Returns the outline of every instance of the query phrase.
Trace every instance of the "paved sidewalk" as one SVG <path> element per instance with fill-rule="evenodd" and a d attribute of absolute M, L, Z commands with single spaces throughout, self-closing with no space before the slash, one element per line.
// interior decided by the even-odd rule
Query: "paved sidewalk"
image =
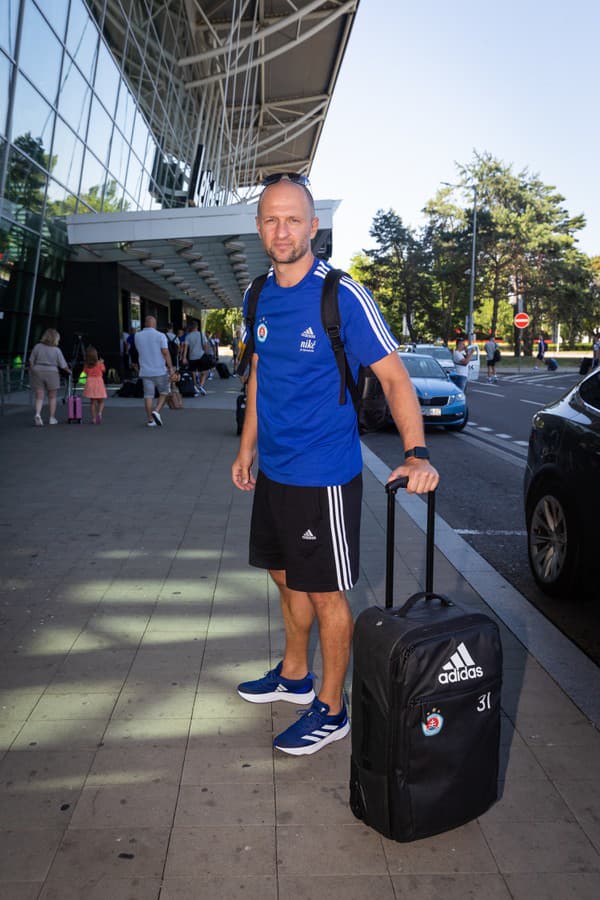
<path fill-rule="evenodd" d="M 237 446 L 234 415 L 237 380 L 209 382 L 207 397 L 187 402 L 184 411 L 164 411 L 164 428 L 146 429 L 141 400 L 109 399 L 103 426 L 33 427 L 30 407 L 13 405 L 0 420 L 0 650 L 0 900 L 417 900 L 505 900 L 596 900 L 600 895 L 600 736 L 594 726 L 502 622 L 505 668 L 501 801 L 479 820 L 440 836 L 405 845 L 386 840 L 354 818 L 348 807 L 349 738 L 310 757 L 293 758 L 271 751 L 271 738 L 296 717 L 291 704 L 251 705 L 237 698 L 236 683 L 264 672 L 280 658 L 284 638 L 277 596 L 264 573 L 247 567 L 246 554 L 251 498 L 230 486 L 229 468 Z M 385 499 L 377 464 L 365 469 L 361 581 L 350 597 L 355 612 L 383 598 Z M 423 587 L 424 539 L 412 516 L 399 503 L 397 527 L 396 595 L 401 598 Z M 473 586 L 484 567 L 472 563 L 468 582 L 438 549 L 436 556 L 436 587 L 466 607 L 489 610 Z M 321 664 L 315 651 L 312 667 L 319 674 Z M 450 539 L 440 528 L 440 546 Z M 590 693 L 600 684 L 591 675 Z"/>

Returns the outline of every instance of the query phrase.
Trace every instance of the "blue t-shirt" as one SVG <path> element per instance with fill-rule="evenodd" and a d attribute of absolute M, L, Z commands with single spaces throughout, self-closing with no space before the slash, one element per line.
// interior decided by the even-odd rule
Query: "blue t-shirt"
<path fill-rule="evenodd" d="M 255 351 L 259 358 L 257 369 L 258 388 L 257 401 L 259 467 L 269 478 L 280 483 L 299 486 L 324 486 L 346 484 L 363 469 L 356 414 L 348 391 L 346 405 L 339 405 L 340 376 L 329 339 L 322 326 L 320 309 L 323 280 L 330 266 L 321 260 L 315 260 L 310 272 L 295 286 L 284 288 L 279 286 L 271 270 L 259 297 L 255 325 Z M 343 277 L 338 288 L 342 340 L 351 370 L 356 379 L 360 365 L 368 366 L 396 350 L 398 346 L 370 293 L 348 277 Z M 248 291 L 244 299 L 244 315 L 246 310 Z"/>

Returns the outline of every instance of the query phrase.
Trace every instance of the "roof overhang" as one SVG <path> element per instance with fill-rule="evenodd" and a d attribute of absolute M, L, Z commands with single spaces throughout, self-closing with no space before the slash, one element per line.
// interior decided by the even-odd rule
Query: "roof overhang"
<path fill-rule="evenodd" d="M 170 297 L 205 309 L 241 306 L 244 291 L 252 278 L 268 269 L 270 264 L 256 231 L 256 204 L 236 205 L 222 207 L 169 209 L 145 212 L 129 212 L 66 216 L 68 240 L 72 250 L 71 259 L 77 262 L 116 262 L 166 291 Z M 316 256 L 327 258 L 331 255 L 332 218 L 340 201 L 324 200 L 314 203 L 320 226 L 311 246 Z"/>

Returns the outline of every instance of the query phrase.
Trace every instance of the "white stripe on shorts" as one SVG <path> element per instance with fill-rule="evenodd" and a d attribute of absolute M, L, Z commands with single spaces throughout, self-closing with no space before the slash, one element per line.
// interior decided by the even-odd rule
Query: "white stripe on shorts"
<path fill-rule="evenodd" d="M 331 533 L 338 584 L 338 590 L 346 590 L 352 587 L 351 567 L 345 528 L 342 488 L 340 485 L 327 487 Z"/>

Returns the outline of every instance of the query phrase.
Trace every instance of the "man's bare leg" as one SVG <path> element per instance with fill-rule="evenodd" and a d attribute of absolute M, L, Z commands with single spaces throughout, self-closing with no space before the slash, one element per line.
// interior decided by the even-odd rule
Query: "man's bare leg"
<path fill-rule="evenodd" d="M 308 670 L 308 648 L 311 628 L 316 614 L 318 622 L 323 668 L 323 678 L 321 688 L 318 692 L 319 699 L 329 706 L 331 716 L 341 712 L 344 681 L 349 663 L 353 626 L 353 620 L 345 594 L 341 592 L 308 593 L 290 590 L 285 583 L 285 571 L 272 569 L 269 573 L 279 588 L 286 635 L 286 646 L 281 675 L 286 678 L 295 679 L 304 678 Z"/>

